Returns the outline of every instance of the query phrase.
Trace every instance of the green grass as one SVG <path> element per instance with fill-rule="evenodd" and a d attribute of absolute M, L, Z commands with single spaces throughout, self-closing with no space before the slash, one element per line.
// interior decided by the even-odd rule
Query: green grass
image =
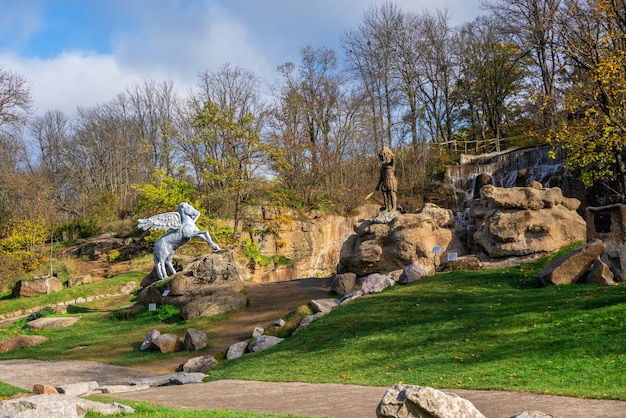
<path fill-rule="evenodd" d="M 188 357 L 189 352 L 184 351 L 176 353 L 164 354 L 157 351 L 139 351 L 139 346 L 151 330 L 157 329 L 162 333 L 171 333 L 183 338 L 188 328 L 210 330 L 211 326 L 233 314 L 234 312 L 212 317 L 203 317 L 187 321 L 167 315 L 171 310 L 152 312 L 144 310 L 142 314 L 131 320 L 120 320 L 115 318 L 115 311 L 100 310 L 92 311 L 101 301 L 88 304 L 83 304 L 85 312 L 81 313 L 81 319 L 71 327 L 36 331 L 37 335 L 48 336 L 52 341 L 37 346 L 27 347 L 8 353 L 0 354 L 0 360 L 23 358 L 31 358 L 41 360 L 89 360 L 125 366 L 132 366 L 149 362 Z M 0 339 L 5 334 L 12 336 L 18 332 L 15 325 L 0 328 Z M 210 348 L 213 341 L 209 341 Z"/>
<path fill-rule="evenodd" d="M 128 281 L 134 281 L 138 283 L 145 277 L 146 272 L 131 272 L 98 282 L 88 284 L 69 288 L 65 288 L 61 291 L 39 296 L 24 298 L 11 298 L 10 292 L 0 295 L 0 314 L 3 314 L 27 309 L 55 304 L 59 302 L 63 302 L 81 297 L 85 298 L 91 296 L 117 293 Z"/>
<path fill-rule="evenodd" d="M 626 347 L 623 342 L 626 329 L 626 286 L 606 287 L 579 285 L 538 288 L 533 277 L 539 266 L 498 271 L 468 272 L 459 271 L 433 276 L 411 285 L 401 286 L 351 302 L 316 321 L 295 336 L 269 350 L 222 363 L 208 375 L 210 379 L 241 379 L 275 381 L 299 381 L 317 383 L 340 383 L 387 386 L 401 382 L 441 388 L 524 391 L 596 398 L 626 399 Z"/>
<path fill-rule="evenodd" d="M 0 382 L 0 402 L 4 399 L 10 398 L 12 396 L 19 393 L 25 393 L 29 392 L 25 390 L 5 383 L 1 381 Z"/>
<path fill-rule="evenodd" d="M 135 414 L 124 414 L 123 417 L 148 416 L 152 418 L 247 418 L 282 418 L 286 415 L 270 414 L 265 414 L 246 412 L 230 411 L 208 410 L 186 410 L 160 406 L 147 402 L 128 400 L 124 399 L 122 403 L 135 409 Z M 112 397 L 104 396 L 92 396 L 90 399 L 101 402 L 109 403 L 112 402 L 120 402 L 120 400 Z M 85 418 L 90 418 L 105 417 L 106 415 L 99 414 L 92 412 L 88 412 Z M 303 416 L 300 418 L 307 418 Z"/>

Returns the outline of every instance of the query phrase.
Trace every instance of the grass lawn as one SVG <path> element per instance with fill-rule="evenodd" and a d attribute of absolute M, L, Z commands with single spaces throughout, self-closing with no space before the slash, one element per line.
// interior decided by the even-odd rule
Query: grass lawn
<path fill-rule="evenodd" d="M 319 319 L 290 339 L 269 350 L 223 363 L 209 374 L 209 379 L 239 379 L 390 386 L 399 382 L 442 388 L 482 389 L 523 391 L 595 398 L 626 399 L 626 286 L 606 287 L 583 285 L 537 287 L 534 275 L 544 263 L 498 271 L 465 272 L 459 271 L 432 276 L 410 285 L 398 286 L 381 293 L 356 300 Z"/>

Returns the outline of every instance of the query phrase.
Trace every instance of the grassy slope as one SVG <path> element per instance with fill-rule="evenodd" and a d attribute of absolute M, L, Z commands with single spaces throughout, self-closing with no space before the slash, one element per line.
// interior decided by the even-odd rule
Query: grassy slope
<path fill-rule="evenodd" d="M 383 293 L 357 300 L 316 321 L 296 336 L 270 350 L 224 363 L 210 374 L 211 379 L 232 378 L 258 380 L 324 382 L 387 386 L 400 382 L 443 388 L 494 389 L 536 392 L 598 398 L 626 399 L 626 348 L 623 343 L 626 329 L 626 286 L 604 287 L 581 285 L 537 288 L 533 275 L 539 265 L 530 270 L 528 266 L 503 271 L 457 272 L 437 275 L 407 286 L 397 286 Z"/>

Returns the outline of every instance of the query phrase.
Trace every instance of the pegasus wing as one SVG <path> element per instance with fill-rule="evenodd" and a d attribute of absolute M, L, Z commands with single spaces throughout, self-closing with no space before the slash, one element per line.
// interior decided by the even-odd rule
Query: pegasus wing
<path fill-rule="evenodd" d="M 166 213 L 158 214 L 146 219 L 139 219 L 138 227 L 144 230 L 152 229 L 153 230 L 166 230 L 175 229 L 179 228 L 181 224 L 180 219 L 180 215 L 176 212 L 168 212 Z"/>

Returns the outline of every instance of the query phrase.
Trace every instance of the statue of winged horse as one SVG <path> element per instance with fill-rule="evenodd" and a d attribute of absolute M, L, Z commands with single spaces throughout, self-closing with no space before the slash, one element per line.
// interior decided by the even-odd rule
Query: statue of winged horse
<path fill-rule="evenodd" d="M 213 242 L 207 230 L 199 230 L 195 223 L 201 213 L 187 202 L 183 202 L 179 204 L 177 212 L 169 212 L 156 215 L 146 219 L 139 219 L 139 228 L 146 230 L 150 229 L 155 230 L 169 230 L 154 243 L 154 263 L 159 279 L 163 279 L 169 275 L 176 273 L 172 263 L 172 259 L 177 248 L 186 243 L 194 237 L 199 237 L 205 241 L 216 251 L 220 250 L 219 246 Z"/>

